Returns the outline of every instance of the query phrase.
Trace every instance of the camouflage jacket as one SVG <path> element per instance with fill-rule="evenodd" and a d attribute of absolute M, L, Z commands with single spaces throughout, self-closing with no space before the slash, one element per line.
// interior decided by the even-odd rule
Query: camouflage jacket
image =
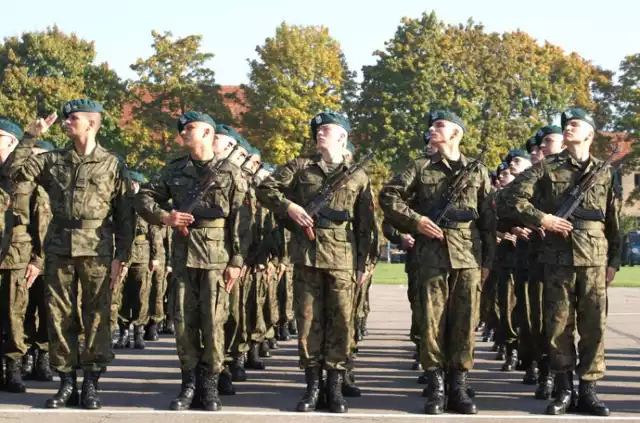
<path fill-rule="evenodd" d="M 153 260 L 159 260 L 159 255 L 164 254 L 163 240 L 159 232 L 154 232 L 150 229 L 154 227 L 137 215 L 136 220 L 135 237 L 132 246 L 130 264 L 148 264 Z M 133 202 L 133 197 L 131 201 Z"/>
<path fill-rule="evenodd" d="M 77 155 L 73 143 L 69 143 L 66 148 L 31 156 L 15 176 L 15 196 L 30 194 L 35 188 L 34 183 L 40 184 L 49 195 L 52 214 L 52 218 L 44 245 L 44 252 L 72 257 L 93 256 L 111 256 L 125 262 L 129 259 L 134 229 L 134 217 L 133 210 L 126 194 L 126 187 L 124 181 L 124 166 L 117 157 L 98 144 L 90 154 L 83 156 Z M 114 238 L 116 251 L 114 257 Z"/>
<path fill-rule="evenodd" d="M 241 210 L 246 192 L 246 184 L 242 181 L 238 168 L 225 162 L 220 170 L 217 183 L 207 193 L 192 214 L 197 219 L 189 228 L 188 236 L 175 233 L 173 240 L 171 262 L 174 268 L 223 269 L 228 266 L 242 267 L 244 263 L 241 247 Z M 174 209 L 179 210 L 190 194 L 204 176 L 202 172 L 206 169 L 198 169 L 188 154 L 171 162 L 162 171 L 158 182 L 143 186 L 135 197 L 136 210 L 144 220 L 154 225 L 161 225 L 163 216 L 167 213 L 168 204 L 171 199 Z M 215 159 L 205 165 L 210 166 L 215 165 Z"/>
<path fill-rule="evenodd" d="M 158 260 L 161 265 L 165 266 L 171 262 L 171 247 L 173 231 L 171 227 L 155 225 L 149 225 L 152 260 Z"/>
<path fill-rule="evenodd" d="M 267 265 L 270 259 L 276 256 L 277 242 L 277 230 L 272 213 L 257 201 L 255 187 L 250 183 L 246 196 L 244 205 L 246 213 L 250 214 L 250 224 L 246 231 L 243 231 L 243 243 L 247 247 L 242 249 L 245 251 L 246 263 L 248 266 Z"/>
<path fill-rule="evenodd" d="M 570 266 L 608 266 L 617 268 L 620 262 L 620 215 L 622 196 L 622 189 L 616 182 L 612 168 L 601 175 L 595 186 L 587 192 L 580 207 L 602 213 L 603 219 L 574 222 L 574 228 L 568 239 L 557 233 L 547 233 L 542 243 L 542 251 L 540 257 L 542 263 Z M 545 214 L 555 214 L 564 202 L 568 193 L 577 183 L 578 179 L 602 161 L 591 156 L 586 169 L 582 170 L 580 165 L 566 150 L 561 153 L 549 156 L 517 177 L 508 188 L 509 192 L 506 204 L 498 210 L 500 215 L 519 220 L 525 226 L 537 228 Z M 537 198 L 535 205 L 531 198 Z"/>
<path fill-rule="evenodd" d="M 326 269 L 354 269 L 364 272 L 370 250 L 372 231 L 375 225 L 374 218 L 373 201 L 369 177 L 365 171 L 360 170 L 340 189 L 334 194 L 327 207 L 336 213 L 330 213 L 334 217 L 346 218 L 346 220 L 334 220 L 320 215 L 315 221 L 314 229 L 316 238 L 313 242 L 307 238 L 302 229 L 292 222 L 287 213 L 288 206 L 292 202 L 304 207 L 315 198 L 328 179 L 347 168 L 348 164 L 342 163 L 331 173 L 319 154 L 297 158 L 280 167 L 257 187 L 256 193 L 261 204 L 274 212 L 275 216 L 291 228 L 296 248 L 289 252 L 293 264 Z"/>
<path fill-rule="evenodd" d="M 482 267 L 491 268 L 494 256 L 496 219 L 494 210 L 488 199 L 490 184 L 486 168 L 481 164 L 474 174 L 469 175 L 469 181 L 463 193 L 453 207 L 460 210 L 475 210 L 479 217 L 467 223 L 463 223 L 457 228 L 442 228 L 445 236 L 444 242 L 421 235 L 416 236 L 416 259 L 424 266 L 456 269 Z M 446 159 L 437 153 L 430 157 L 421 157 L 415 160 L 402 172 L 398 174 L 381 189 L 379 200 L 386 219 L 395 227 L 411 229 L 407 232 L 417 233 L 418 224 L 422 216 L 427 215 L 431 207 L 447 193 L 449 185 L 457 173 L 452 170 Z M 468 161 L 465 156 L 461 154 L 460 165 L 466 166 Z"/>

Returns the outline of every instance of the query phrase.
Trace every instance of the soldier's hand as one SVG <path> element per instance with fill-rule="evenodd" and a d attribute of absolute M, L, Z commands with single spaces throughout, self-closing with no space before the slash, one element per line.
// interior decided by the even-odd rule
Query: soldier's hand
<path fill-rule="evenodd" d="M 128 271 L 128 267 L 127 267 L 126 263 L 123 263 L 119 260 L 115 259 L 111 262 L 110 285 L 110 289 L 113 290 L 116 285 L 122 281 L 125 277 Z"/>
<path fill-rule="evenodd" d="M 238 278 L 243 279 L 246 275 L 248 270 L 248 266 L 246 265 L 244 265 L 241 270 L 240 277 Z"/>
<path fill-rule="evenodd" d="M 223 275 L 227 293 L 230 293 L 234 285 L 239 278 L 242 268 L 233 266 L 228 266 L 225 270 Z"/>
<path fill-rule="evenodd" d="M 361 286 L 364 282 L 366 280 L 365 278 L 366 272 L 361 271 L 357 271 L 356 274 L 356 281 L 359 286 Z"/>
<path fill-rule="evenodd" d="M 25 274 L 26 284 L 27 288 L 30 288 L 40 273 L 40 269 L 36 266 L 32 264 L 29 264 L 26 269 Z"/>
<path fill-rule="evenodd" d="M 444 239 L 444 233 L 432 220 L 425 216 L 420 219 L 418 226 L 418 231 L 428 237 L 437 239 L 442 240 Z"/>
<path fill-rule="evenodd" d="M 606 284 L 608 287 L 613 280 L 614 280 L 617 269 L 613 267 L 607 267 L 606 274 Z"/>
<path fill-rule="evenodd" d="M 483 267 L 481 270 L 481 279 L 482 285 L 488 278 L 490 273 L 490 269 L 486 268 Z"/>
<path fill-rule="evenodd" d="M 280 263 L 278 267 L 278 271 L 277 276 L 278 281 L 280 281 L 284 275 L 286 271 L 287 266 L 284 264 Z"/>
<path fill-rule="evenodd" d="M 402 238 L 401 248 L 406 251 L 411 249 L 414 247 L 415 243 L 415 239 L 409 234 L 404 234 L 403 233 Z"/>
<path fill-rule="evenodd" d="M 550 214 L 546 214 L 541 221 L 541 227 L 546 231 L 554 232 L 562 234 L 566 238 L 573 229 L 572 225 L 569 221 Z"/>
<path fill-rule="evenodd" d="M 172 273 L 172 268 L 171 266 L 167 266 L 166 268 L 166 272 L 167 274 Z"/>
<path fill-rule="evenodd" d="M 292 202 L 289 205 L 287 209 L 287 214 L 295 223 L 304 228 L 307 227 L 313 227 L 314 223 L 313 219 L 312 219 L 302 207 Z"/>
<path fill-rule="evenodd" d="M 517 237 L 511 233 L 504 233 L 503 239 L 509 241 L 511 241 L 515 246 L 517 239 Z"/>
<path fill-rule="evenodd" d="M 527 240 L 531 239 L 529 237 L 532 232 L 530 229 L 526 228 L 519 227 L 515 227 L 511 229 L 511 233 L 517 237 L 523 240 Z"/>
<path fill-rule="evenodd" d="M 35 138 L 39 138 L 45 133 L 46 133 L 56 120 L 57 118 L 57 113 L 55 112 L 44 118 L 38 118 L 33 122 L 28 125 L 26 132 L 31 135 Z"/>
<path fill-rule="evenodd" d="M 152 260 L 150 263 L 150 269 L 151 273 L 155 272 L 158 268 L 159 266 L 159 260 Z"/>
<path fill-rule="evenodd" d="M 180 212 L 173 209 L 170 213 L 165 213 L 162 219 L 163 224 L 173 227 L 186 227 L 193 223 L 195 219 L 192 214 Z"/>

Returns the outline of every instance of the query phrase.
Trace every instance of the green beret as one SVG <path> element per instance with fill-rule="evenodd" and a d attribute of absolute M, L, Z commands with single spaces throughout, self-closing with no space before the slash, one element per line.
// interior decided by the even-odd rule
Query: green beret
<path fill-rule="evenodd" d="M 208 124 L 216 128 L 216 124 L 212 117 L 205 113 L 196 111 L 190 111 L 185 113 L 179 118 L 177 122 L 177 126 L 178 132 L 182 132 L 182 131 L 187 124 L 191 122 L 203 122 Z"/>
<path fill-rule="evenodd" d="M 233 128 L 231 126 L 224 124 L 215 124 L 215 132 L 218 134 L 225 135 L 233 138 L 247 150 L 250 148 L 247 141 Z"/>
<path fill-rule="evenodd" d="M 54 144 L 49 141 L 43 140 L 37 140 L 35 143 L 35 147 L 49 151 L 54 150 L 55 148 Z"/>
<path fill-rule="evenodd" d="M 0 118 L 0 129 L 11 134 L 16 137 L 19 141 L 23 139 L 24 134 L 20 126 L 9 120 L 4 118 Z"/>
<path fill-rule="evenodd" d="M 262 168 L 271 173 L 272 172 L 276 169 L 275 168 L 272 164 L 266 163 L 262 163 Z"/>
<path fill-rule="evenodd" d="M 93 100 L 84 98 L 86 99 L 76 99 L 66 102 L 63 107 L 62 112 L 65 119 L 71 114 L 77 112 L 81 112 L 100 113 L 104 111 L 104 110 L 101 104 Z"/>
<path fill-rule="evenodd" d="M 320 113 L 313 118 L 310 123 L 313 139 L 315 139 L 318 128 L 323 125 L 330 124 L 334 124 L 340 126 L 345 129 L 349 135 L 351 128 L 347 118 L 335 112 L 324 112 Z"/>
<path fill-rule="evenodd" d="M 135 171 L 127 170 L 126 172 L 126 176 L 128 180 L 144 183 L 147 181 L 145 177 L 145 176 L 140 173 Z"/>
<path fill-rule="evenodd" d="M 250 149 L 249 154 L 251 156 L 256 155 L 260 157 L 261 157 L 261 151 L 257 148 L 255 147 L 251 147 L 251 151 Z"/>
<path fill-rule="evenodd" d="M 498 166 L 496 172 L 497 176 L 499 176 L 501 172 L 508 169 L 509 167 L 508 163 L 507 163 L 503 161 Z"/>
<path fill-rule="evenodd" d="M 562 113 L 561 118 L 561 127 L 565 128 L 566 124 L 571 120 L 581 120 L 591 125 L 595 130 L 596 126 L 593 119 L 584 109 L 578 108 L 571 108 Z"/>
<path fill-rule="evenodd" d="M 538 130 L 535 136 L 537 141 L 537 146 L 541 145 L 542 141 L 547 135 L 552 134 L 562 134 L 562 128 L 558 126 L 554 125 L 548 125 Z"/>
<path fill-rule="evenodd" d="M 462 127 L 463 131 L 466 131 L 466 128 L 461 118 L 454 113 L 447 110 L 436 110 L 431 112 L 430 112 L 429 116 L 428 125 L 430 127 L 437 121 L 441 120 L 445 120 L 453 123 L 458 125 Z"/>
<path fill-rule="evenodd" d="M 355 154 L 355 147 L 353 143 L 349 141 L 347 144 L 347 149 L 352 155 Z"/>
<path fill-rule="evenodd" d="M 524 158 L 528 160 L 530 160 L 530 156 L 526 151 L 522 150 L 511 150 L 505 157 L 503 161 L 507 163 L 509 165 L 513 158 L 518 157 Z"/>
<path fill-rule="evenodd" d="M 528 139 L 525 144 L 526 151 L 527 151 L 530 155 L 534 146 L 535 146 L 539 147 L 540 143 L 538 142 L 538 138 L 535 136 Z"/>

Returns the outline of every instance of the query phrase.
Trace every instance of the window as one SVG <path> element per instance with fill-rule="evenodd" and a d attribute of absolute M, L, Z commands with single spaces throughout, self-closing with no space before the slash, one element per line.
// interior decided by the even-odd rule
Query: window
<path fill-rule="evenodd" d="M 640 187 L 640 174 L 634 174 L 634 185 L 636 188 Z"/>

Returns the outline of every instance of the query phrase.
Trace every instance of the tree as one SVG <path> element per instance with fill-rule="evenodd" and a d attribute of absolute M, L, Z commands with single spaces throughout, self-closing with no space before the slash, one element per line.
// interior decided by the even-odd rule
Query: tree
<path fill-rule="evenodd" d="M 355 89 L 353 82 L 353 74 L 349 69 L 338 42 L 331 37 L 327 28 L 320 26 L 292 26 L 282 23 L 276 30 L 275 37 L 267 38 L 264 45 L 256 48 L 259 58 L 250 62 L 249 84 L 243 86 L 248 110 L 243 116 L 243 123 L 248 139 L 261 148 L 266 159 L 280 165 L 297 155 L 309 145 L 310 135 L 309 122 L 315 114 L 324 110 L 343 111 L 343 98 L 348 102 L 353 100 Z"/>
<path fill-rule="evenodd" d="M 129 122 L 126 127 L 130 137 L 125 143 L 127 147 L 127 156 L 131 157 L 135 167 L 145 169 L 155 169 L 165 164 L 178 144 L 176 142 L 177 131 L 176 126 L 177 118 L 186 111 L 196 110 L 208 113 L 218 122 L 234 124 L 231 113 L 224 103 L 220 90 L 220 86 L 216 84 L 214 71 L 207 67 L 207 62 L 215 56 L 211 53 L 201 52 L 202 35 L 190 35 L 183 38 L 172 39 L 172 33 L 152 31 L 154 53 L 147 59 L 139 59 L 131 67 L 138 75 L 138 80 L 132 83 L 133 115 L 135 121 Z"/>
<path fill-rule="evenodd" d="M 19 37 L 7 38 L 0 48 L 0 114 L 9 117 L 22 125 L 26 125 L 38 116 L 44 116 L 54 111 L 60 113 L 63 103 L 74 98 L 89 97 L 103 104 L 105 111 L 103 120 L 104 124 L 98 135 L 98 140 L 108 146 L 116 145 L 120 135 L 117 122 L 121 115 L 122 103 L 126 89 L 117 74 L 105 64 L 94 65 L 95 49 L 93 43 L 79 38 L 74 34 L 68 35 L 55 26 L 39 32 L 25 32 Z M 68 142 L 60 127 L 56 125 L 51 128 L 46 137 L 61 147 Z"/>
<path fill-rule="evenodd" d="M 364 67 L 361 97 L 355 111 L 358 143 L 380 148 L 383 160 L 397 169 L 405 166 L 408 159 L 416 156 L 422 150 L 428 112 L 435 108 L 448 108 L 458 113 L 469 126 L 463 141 L 463 150 L 471 155 L 477 153 L 477 144 L 487 142 L 491 147 L 486 159 L 490 166 L 496 165 L 509 149 L 522 146 L 538 127 L 550 122 L 566 107 L 574 105 L 595 109 L 590 86 L 603 75 L 599 70 L 576 54 L 567 55 L 559 48 L 548 43 L 541 45 L 534 39 L 520 31 L 501 34 L 485 32 L 484 27 L 470 20 L 464 25 L 447 25 L 437 19 L 435 13 L 425 14 L 418 19 L 404 18 L 392 39 L 385 43 L 385 49 L 374 52 L 378 59 L 375 65 Z"/>

